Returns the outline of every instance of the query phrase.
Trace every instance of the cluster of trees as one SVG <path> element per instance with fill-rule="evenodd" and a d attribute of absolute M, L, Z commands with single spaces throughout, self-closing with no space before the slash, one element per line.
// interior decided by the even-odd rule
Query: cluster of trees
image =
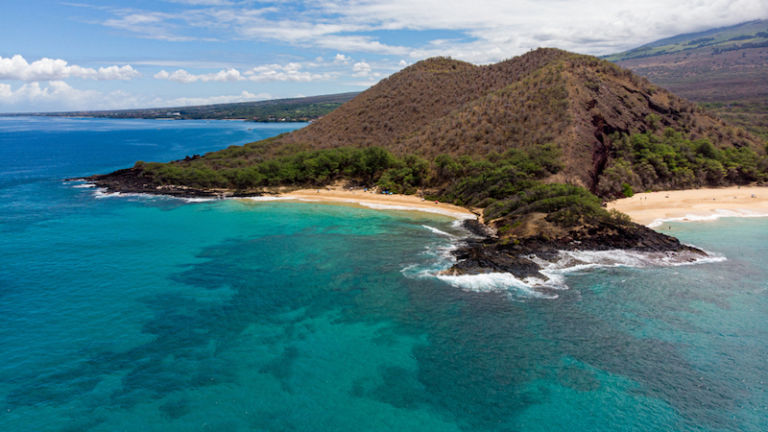
<path fill-rule="evenodd" d="M 594 221 L 608 216 L 599 199 L 586 190 L 577 186 L 558 184 L 542 184 L 541 180 L 561 170 L 559 150 L 554 144 L 532 146 L 528 150 L 511 149 L 502 154 L 492 153 L 484 158 L 440 154 L 430 161 L 414 155 L 398 157 L 380 147 L 352 148 L 347 147 L 296 152 L 289 155 L 270 158 L 257 163 L 248 163 L 249 152 L 241 147 L 233 148 L 227 158 L 191 158 L 166 164 L 137 162 L 136 166 L 144 180 L 157 184 L 183 185 L 201 188 L 224 188 L 245 191 L 274 186 L 318 187 L 342 179 L 363 186 L 377 186 L 380 190 L 409 194 L 416 193 L 418 189 L 428 189 L 434 192 L 426 198 L 462 205 L 486 208 L 486 217 L 492 219 L 501 218 L 514 219 L 532 212 L 549 212 L 548 220 L 559 225 L 568 226 L 588 220 Z"/>
<path fill-rule="evenodd" d="M 485 211 L 484 215 L 487 220 L 502 218 L 507 222 L 506 226 L 531 213 L 547 213 L 546 220 L 562 227 L 569 227 L 581 225 L 614 224 L 622 224 L 630 222 L 629 217 L 615 211 L 607 211 L 598 197 L 581 187 L 573 185 L 555 183 L 549 184 L 535 183 L 504 199 L 493 202 Z"/>
<path fill-rule="evenodd" d="M 137 162 L 136 167 L 140 169 L 142 177 L 157 184 L 183 185 L 202 188 L 221 188 L 245 190 L 278 185 L 312 186 L 324 185 L 342 178 L 368 185 L 377 183 L 386 171 L 395 169 L 401 170 L 412 165 L 421 165 L 417 158 L 398 159 L 384 149 L 377 147 L 370 147 L 361 149 L 349 148 L 340 148 L 297 152 L 290 155 L 271 158 L 255 163 L 251 163 L 251 153 L 246 147 L 235 147 L 229 153 L 227 158 L 204 158 L 184 160 L 165 164 Z M 420 183 L 418 178 L 408 179 L 414 183 Z"/>
<path fill-rule="evenodd" d="M 706 138 L 694 140 L 686 139 L 684 135 L 671 129 L 667 129 L 661 134 L 648 133 L 618 136 L 613 137 L 612 160 L 600 177 L 597 189 L 598 195 L 608 197 L 629 196 L 635 191 L 689 188 L 727 184 L 744 184 L 756 181 L 765 181 L 768 177 L 768 157 L 746 146 L 718 149 Z"/>
<path fill-rule="evenodd" d="M 169 163 L 153 163 L 137 162 L 135 166 L 143 178 L 155 184 L 170 184 L 204 188 L 223 188 L 243 190 L 282 185 L 309 187 L 325 185 L 341 179 L 366 186 L 374 186 L 397 193 L 413 193 L 420 187 L 436 188 L 444 191 L 441 196 L 458 203 L 476 205 L 486 198 L 501 198 L 510 192 L 510 185 L 550 175 L 560 169 L 557 148 L 552 145 L 541 145 L 527 151 L 512 149 L 502 154 L 492 153 L 487 158 L 457 157 L 442 153 L 430 161 L 414 155 L 399 157 L 380 147 L 353 148 L 347 147 L 292 152 L 288 155 L 266 158 L 260 161 L 253 161 L 255 150 L 244 147 L 233 147 L 224 151 L 226 158 L 219 152 L 200 158 L 190 158 Z"/>

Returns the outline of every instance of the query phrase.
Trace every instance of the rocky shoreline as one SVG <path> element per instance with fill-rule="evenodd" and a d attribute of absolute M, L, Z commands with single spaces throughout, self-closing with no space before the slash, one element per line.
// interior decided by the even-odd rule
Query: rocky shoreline
<path fill-rule="evenodd" d="M 85 181 L 94 184 L 97 188 L 102 188 L 111 193 L 132 193 L 158 195 L 164 195 L 182 198 L 240 198 L 262 196 L 264 192 L 235 191 L 227 189 L 204 189 L 171 185 L 157 185 L 143 180 L 137 168 L 126 168 L 107 174 L 101 174 L 78 178 L 64 179 L 68 181 Z"/>
<path fill-rule="evenodd" d="M 628 223 L 619 227 L 597 227 L 572 232 L 566 237 L 551 239 L 540 236 L 533 236 L 519 239 L 499 238 L 488 232 L 487 227 L 477 221 L 464 221 L 463 225 L 473 236 L 465 239 L 453 253 L 457 261 L 452 267 L 444 271 L 444 275 L 469 275 L 496 272 L 509 273 L 520 279 L 532 277 L 547 279 L 541 272 L 542 268 L 536 259 L 555 263 L 562 251 L 605 251 L 618 250 L 679 256 L 680 262 L 689 262 L 708 257 L 707 253 L 697 248 L 683 244 L 677 239 L 635 223 Z"/>
<path fill-rule="evenodd" d="M 567 235 L 555 238 L 546 237 L 542 234 L 517 238 L 499 238 L 492 228 L 478 220 L 466 219 L 461 224 L 472 235 L 462 241 L 462 245 L 453 252 L 458 262 L 442 273 L 448 275 L 469 275 L 496 272 L 509 273 L 520 279 L 532 277 L 546 279 L 537 260 L 555 262 L 562 251 L 603 251 L 618 250 L 681 255 L 681 260 L 694 261 L 708 256 L 704 251 L 681 243 L 678 239 L 653 230 L 645 226 L 630 222 L 618 225 L 583 227 L 570 230 Z M 67 180 L 87 181 L 109 192 L 167 195 L 182 198 L 229 198 L 263 196 L 264 191 L 236 191 L 224 189 L 203 189 L 169 185 L 158 186 L 142 179 L 139 171 L 133 167 L 111 173 Z"/>

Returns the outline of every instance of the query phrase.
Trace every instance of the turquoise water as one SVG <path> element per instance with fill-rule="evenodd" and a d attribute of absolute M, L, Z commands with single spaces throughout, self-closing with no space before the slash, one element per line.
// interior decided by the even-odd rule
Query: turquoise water
<path fill-rule="evenodd" d="M 414 277 L 411 268 L 432 268 L 453 239 L 434 230 L 459 235 L 450 220 L 439 216 L 303 203 L 239 201 L 190 202 L 156 197 L 97 197 L 93 190 L 63 183 L 61 179 L 128 166 L 136 160 L 167 160 L 263 138 L 301 125 L 259 125 L 230 122 L 177 122 L 23 118 L 0 121 L 0 431 L 316 431 L 402 430 L 553 431 L 759 431 L 768 430 L 768 267 L 768 219 L 734 219 L 660 227 L 686 241 L 729 258 L 724 262 L 676 267 L 638 268 L 615 267 L 570 274 L 557 299 L 533 298 L 518 290 L 476 292 L 458 288 L 432 277 Z"/>

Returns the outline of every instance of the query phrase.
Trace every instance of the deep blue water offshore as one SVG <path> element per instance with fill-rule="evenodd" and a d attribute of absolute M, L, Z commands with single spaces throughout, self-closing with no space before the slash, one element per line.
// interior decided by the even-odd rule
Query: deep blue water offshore
<path fill-rule="evenodd" d="M 103 195 L 61 180 L 131 166 L 135 160 L 164 161 L 264 138 L 302 125 L 268 125 L 231 122 L 17 118 L 0 118 L 0 431 L 768 431 L 768 219 L 735 219 L 660 226 L 687 242 L 727 257 L 726 261 L 679 267 L 612 267 L 572 273 L 565 278 L 570 289 L 557 291 L 557 298 L 540 298 L 516 287 L 468 290 L 422 273 L 444 263 L 443 253 L 460 233 L 445 216 L 304 203 L 241 201 L 187 202 L 177 199 Z"/>

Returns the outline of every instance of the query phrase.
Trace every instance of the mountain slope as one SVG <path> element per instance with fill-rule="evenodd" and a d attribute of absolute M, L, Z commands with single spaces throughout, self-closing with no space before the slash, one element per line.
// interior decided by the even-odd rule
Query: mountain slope
<path fill-rule="evenodd" d="M 707 138 L 718 148 L 747 146 L 762 152 L 762 144 L 759 140 L 704 113 L 696 106 L 606 61 L 552 49 L 541 49 L 492 66 L 476 66 L 447 59 L 432 59 L 417 63 L 373 87 L 316 123 L 282 138 L 278 142 L 316 148 L 380 146 L 398 155 L 415 154 L 430 158 L 443 153 L 455 156 L 500 154 L 511 148 L 525 149 L 552 142 L 561 150 L 564 169 L 559 178 L 595 189 L 609 158 L 612 136 L 617 133 L 633 134 L 669 128 L 684 132 L 689 139 Z"/>
<path fill-rule="evenodd" d="M 483 221 L 499 236 L 461 249 L 452 273 L 508 271 L 522 277 L 542 277 L 531 255 L 550 260 L 558 250 L 578 248 L 611 249 L 683 253 L 690 259 L 706 255 L 672 238 L 631 222 L 627 216 L 602 208 L 600 198 L 631 195 L 632 191 L 768 181 L 768 158 L 761 140 L 706 114 L 702 109 L 607 61 L 552 49 L 541 49 L 495 65 L 477 66 L 444 58 L 424 60 L 388 78 L 306 128 L 262 141 L 163 164 L 138 162 L 131 168 L 87 179 L 114 191 L 213 196 L 273 193 L 284 187 L 319 186 L 338 182 L 378 188 L 382 192 L 419 193 L 426 198 L 482 209 Z"/>
<path fill-rule="evenodd" d="M 543 50 L 536 55 L 520 57 L 515 61 L 484 67 L 446 58 L 432 58 L 417 63 L 382 81 L 330 114 L 320 122 L 315 123 L 286 137 L 283 142 L 310 144 L 314 148 L 324 148 L 340 146 L 361 146 L 378 145 L 388 148 L 391 144 L 404 138 L 430 123 L 493 91 L 498 90 L 516 81 L 563 54 L 555 50 Z"/>
<path fill-rule="evenodd" d="M 630 191 L 738 183 L 764 179 L 765 143 L 742 129 L 728 125 L 694 105 L 609 62 L 554 49 L 541 49 L 494 65 L 479 66 L 444 58 L 424 60 L 377 84 L 306 128 L 278 137 L 167 164 L 142 164 L 122 174 L 118 185 L 128 179 L 132 189 L 187 187 L 232 189 L 257 191 L 263 186 L 323 184 L 344 179 L 368 185 L 375 183 L 399 190 L 429 187 L 457 202 L 481 204 L 485 198 L 496 200 L 523 187 L 522 179 L 535 179 L 580 185 L 606 198 Z M 503 160 L 516 175 L 511 189 L 500 168 Z M 504 193 L 486 191 L 491 178 Z M 460 186 L 453 176 L 467 181 Z"/>
<path fill-rule="evenodd" d="M 768 20 L 757 20 L 729 27 L 719 28 L 697 33 L 680 35 L 654 42 L 626 52 L 604 57 L 647 78 L 652 82 L 690 100 L 701 103 L 722 118 L 742 126 L 768 139 Z"/>
<path fill-rule="evenodd" d="M 658 40 L 630 50 L 625 52 L 605 56 L 604 59 L 614 62 L 620 62 L 635 59 L 679 53 L 689 53 L 703 48 L 707 49 L 712 53 L 721 53 L 727 51 L 758 47 L 756 45 L 765 45 L 768 41 L 768 20 L 755 20 L 730 26 L 711 29 L 699 32 L 683 34 Z"/>

